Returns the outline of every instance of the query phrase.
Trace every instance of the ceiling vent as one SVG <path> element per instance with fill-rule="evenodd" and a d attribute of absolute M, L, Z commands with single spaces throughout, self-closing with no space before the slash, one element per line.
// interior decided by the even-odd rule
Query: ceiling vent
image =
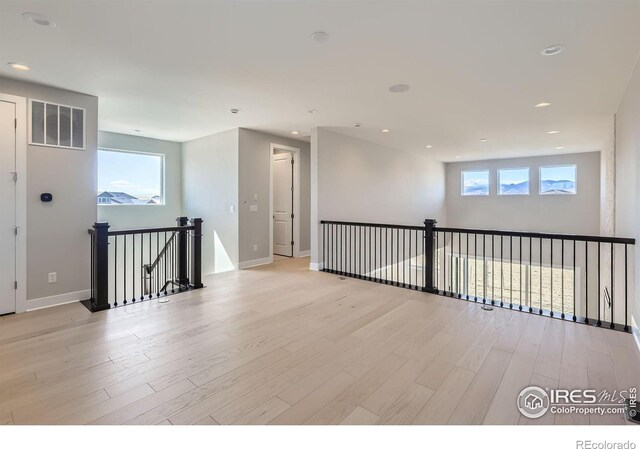
<path fill-rule="evenodd" d="M 81 150 L 85 150 L 85 109 L 71 106 L 56 104 L 38 100 L 29 100 L 29 144 L 34 145 Z"/>

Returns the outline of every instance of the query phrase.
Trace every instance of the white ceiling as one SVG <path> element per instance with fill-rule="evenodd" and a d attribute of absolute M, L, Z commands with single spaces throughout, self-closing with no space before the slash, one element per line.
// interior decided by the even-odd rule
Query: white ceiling
<path fill-rule="evenodd" d="M 324 126 L 386 146 L 429 154 L 445 161 L 527 155 L 599 150 L 640 51 L 640 1 L 468 2 L 359 2 L 355 1 L 275 2 L 186 2 L 120 2 L 4 1 L 0 2 L 0 74 L 97 95 L 100 99 L 100 129 L 131 134 L 138 128 L 141 135 L 180 142 L 236 127 L 248 127 L 291 137 L 292 129 L 308 136 L 311 127 Z M 57 22 L 56 28 L 42 28 L 20 18 L 26 10 L 43 14 Z M 552 44 L 566 44 L 564 53 L 544 58 L 539 51 Z M 5 63 L 16 60 L 31 65 L 31 72 L 16 72 Z M 387 88 L 400 82 L 411 85 L 409 93 L 391 94 Z M 318 29 L 330 34 L 326 43 L 314 42 L 309 35 Z M 551 101 L 553 106 L 536 110 L 534 103 Z M 238 115 L 229 114 L 231 108 L 241 109 Z M 557 135 L 546 134 L 551 129 L 561 130 Z"/>

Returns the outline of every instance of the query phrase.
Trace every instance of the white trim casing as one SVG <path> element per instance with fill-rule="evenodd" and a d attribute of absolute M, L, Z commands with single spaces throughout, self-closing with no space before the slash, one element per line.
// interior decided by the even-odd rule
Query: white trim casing
<path fill-rule="evenodd" d="M 28 300 L 26 306 L 26 311 L 30 311 L 64 304 L 76 302 L 87 299 L 91 296 L 91 290 L 82 290 L 80 291 L 72 292 L 46 297 L 36 299 Z"/>
<path fill-rule="evenodd" d="M 26 293 L 27 271 L 27 213 L 26 209 L 27 203 L 27 126 L 27 98 L 1 93 L 0 94 L 0 100 L 15 104 L 16 112 L 16 170 L 17 174 L 16 191 L 16 225 L 18 228 L 18 233 L 16 239 L 16 279 L 17 283 L 15 313 L 26 311 L 27 291 Z"/>
<path fill-rule="evenodd" d="M 270 160 L 269 171 L 270 184 L 269 185 L 270 223 L 269 225 L 270 253 L 273 257 L 273 167 L 273 154 L 276 149 L 287 151 L 293 153 L 294 159 L 294 197 L 293 212 L 294 216 L 293 223 L 293 237 L 294 241 L 293 250 L 293 257 L 300 257 L 299 253 L 300 235 L 300 149 L 295 147 L 271 143 L 269 156 Z"/>
<path fill-rule="evenodd" d="M 310 257 L 311 253 L 311 251 L 310 250 L 307 250 L 303 251 L 299 251 L 298 256 L 296 257 L 302 258 L 306 257 Z"/>
<path fill-rule="evenodd" d="M 257 266 L 270 264 L 273 263 L 273 256 L 269 256 L 271 257 L 268 257 L 246 261 L 241 262 L 237 265 L 237 269 L 244 269 Z"/>
<path fill-rule="evenodd" d="M 321 271 L 323 268 L 323 262 L 318 262 L 320 263 L 310 263 L 309 269 L 312 271 Z"/>

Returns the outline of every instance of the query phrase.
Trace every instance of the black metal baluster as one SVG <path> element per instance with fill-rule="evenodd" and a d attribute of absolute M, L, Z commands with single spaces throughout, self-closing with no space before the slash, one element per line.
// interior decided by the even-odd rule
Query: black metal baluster
<path fill-rule="evenodd" d="M 123 300 L 126 300 L 127 296 L 127 290 L 126 286 L 127 276 L 126 264 L 127 260 L 127 236 L 126 233 L 123 237 L 124 248 L 123 249 Z"/>
<path fill-rule="evenodd" d="M 574 322 L 577 320 L 576 311 L 576 287 L 577 283 L 576 276 L 576 241 L 574 238 L 573 243 L 573 272 L 572 276 L 573 280 L 572 288 L 573 294 L 573 315 L 572 319 Z"/>
<path fill-rule="evenodd" d="M 402 228 L 402 239 L 403 243 L 402 248 L 402 275 L 403 273 L 402 280 L 402 286 L 406 288 L 407 287 L 406 278 L 406 229 Z"/>
<path fill-rule="evenodd" d="M 144 287 L 145 283 L 144 274 L 144 233 L 141 233 L 140 236 L 141 245 L 140 258 L 140 294 L 140 301 L 144 301 Z"/>
<path fill-rule="evenodd" d="M 519 236 L 519 310 L 522 311 L 522 290 L 523 292 L 522 285 L 522 236 Z"/>
<path fill-rule="evenodd" d="M 482 259 L 483 265 L 483 280 L 482 278 L 483 286 L 483 303 L 486 303 L 486 296 L 487 298 L 486 289 L 486 283 L 487 279 L 486 268 L 486 235 L 482 233 L 482 240 L 483 238 L 482 247 L 483 255 Z"/>
<path fill-rule="evenodd" d="M 152 294 L 152 275 L 150 271 L 152 262 L 153 261 L 152 256 L 152 234 L 150 233 L 148 234 L 149 238 L 149 260 L 148 264 L 149 268 L 144 271 L 147 271 L 147 275 L 149 279 L 149 286 L 148 299 L 152 299 L 153 295 Z M 190 245 L 187 245 L 187 249 L 188 247 Z"/>
<path fill-rule="evenodd" d="M 462 294 L 462 290 L 461 286 L 462 284 L 461 279 L 462 275 L 461 271 L 462 271 L 461 247 L 461 234 L 462 233 L 458 232 L 458 262 L 457 273 L 458 281 L 457 290 L 458 290 L 457 294 L 457 298 L 461 300 Z"/>
<path fill-rule="evenodd" d="M 469 234 L 467 231 L 466 236 L 466 273 L 465 282 L 466 296 L 466 300 L 470 300 L 469 289 L 469 269 L 470 265 L 469 248 Z"/>
<path fill-rule="evenodd" d="M 564 250 L 565 242 L 563 238 L 561 241 L 562 245 L 561 252 L 561 300 L 562 304 L 561 311 L 561 318 L 564 319 L 565 317 L 564 304 L 565 300 L 564 291 Z"/>
<path fill-rule="evenodd" d="M 601 269 L 600 265 L 601 253 L 601 245 L 598 241 L 597 252 L 597 301 L 598 313 L 597 326 L 601 326 L 602 323 L 601 318 L 601 299 L 602 295 L 601 290 Z"/>
<path fill-rule="evenodd" d="M 550 239 L 550 293 L 551 297 L 550 298 L 550 316 L 552 317 L 554 316 L 553 301 L 553 269 L 554 271 L 553 263 L 553 245 L 554 239 Z"/>
<path fill-rule="evenodd" d="M 114 306 L 117 306 L 117 273 L 118 269 L 117 256 L 117 251 L 118 235 L 114 236 Z"/>
<path fill-rule="evenodd" d="M 166 296 L 168 293 L 168 291 L 166 283 L 168 279 L 167 276 L 167 255 L 166 251 L 167 245 L 167 233 L 165 230 L 164 235 L 164 244 L 163 248 L 165 248 L 165 252 L 162 258 L 163 262 L 164 276 L 163 281 L 164 295 Z"/>
<path fill-rule="evenodd" d="M 625 272 L 624 276 L 625 282 L 625 291 L 624 295 L 625 299 L 625 310 L 624 315 L 625 313 L 624 324 L 624 330 L 626 333 L 629 329 L 628 322 L 628 269 L 627 265 L 628 261 L 627 257 L 628 255 L 627 249 L 627 245 L 625 242 L 624 247 L 624 257 L 625 261 L 624 268 Z"/>
<path fill-rule="evenodd" d="M 533 266 L 532 263 L 532 237 L 529 237 L 529 244 L 530 242 L 529 249 L 529 291 L 528 300 L 529 306 L 529 310 L 530 314 L 533 310 L 532 305 L 532 271 Z"/>
<path fill-rule="evenodd" d="M 172 286 L 171 290 L 172 294 L 175 293 L 175 289 L 176 269 L 176 255 L 175 246 L 176 238 L 172 239 L 170 247 L 171 247 L 171 286 Z"/>
<path fill-rule="evenodd" d="M 614 263 L 615 259 L 614 250 L 614 245 L 612 241 L 610 244 L 610 275 L 611 289 L 610 302 L 611 300 L 610 307 L 611 311 L 610 314 L 611 318 L 610 327 L 612 330 L 615 326 L 614 321 L 614 288 L 615 284 L 614 277 Z"/>
<path fill-rule="evenodd" d="M 539 267 L 540 271 L 539 275 L 540 279 L 539 278 L 540 287 L 539 298 L 540 304 L 539 302 L 540 309 L 539 307 L 539 312 L 540 316 L 543 313 L 542 308 L 542 269 L 543 249 L 543 245 L 542 236 L 540 239 L 540 256 Z"/>
<path fill-rule="evenodd" d="M 589 270 L 588 269 L 588 241 L 585 241 L 585 324 L 589 324 L 588 303 L 588 294 L 589 290 L 588 277 Z"/>
<path fill-rule="evenodd" d="M 501 245 L 500 252 L 500 280 L 501 284 L 500 291 L 500 307 L 504 307 L 504 248 L 503 235 L 500 235 L 500 247 Z"/>
<path fill-rule="evenodd" d="M 411 244 L 412 238 L 412 231 L 413 230 L 409 229 L 409 287 L 412 288 L 413 288 L 413 286 L 411 280 L 411 265 L 412 255 L 411 257 L 412 251 L 412 242 Z"/>
<path fill-rule="evenodd" d="M 509 286 L 510 296 L 510 301 L 509 308 L 512 309 L 513 307 L 513 252 L 512 237 L 510 234 L 509 239 L 509 247 L 510 245 L 509 254 L 509 258 L 510 282 Z"/>
<path fill-rule="evenodd" d="M 453 261 L 455 245 L 454 244 L 454 239 L 453 232 L 451 232 L 450 234 L 451 250 L 450 248 L 449 261 L 450 267 L 449 274 L 450 272 L 449 279 L 449 286 L 450 296 L 452 297 L 454 296 L 453 275 L 454 266 Z"/>
<path fill-rule="evenodd" d="M 478 258 L 477 251 L 478 253 L 477 240 L 477 235 L 478 234 L 474 233 L 474 299 L 477 303 L 478 298 L 477 295 L 477 277 L 478 271 L 477 262 Z"/>
<path fill-rule="evenodd" d="M 495 306 L 495 238 L 494 240 L 495 235 L 491 233 L 491 264 L 492 262 L 491 269 L 492 289 L 491 300 L 491 304 Z"/>
<path fill-rule="evenodd" d="M 443 250 L 444 255 L 443 278 L 443 291 L 444 295 L 447 295 L 447 249 L 446 236 L 446 232 L 443 232 Z"/>

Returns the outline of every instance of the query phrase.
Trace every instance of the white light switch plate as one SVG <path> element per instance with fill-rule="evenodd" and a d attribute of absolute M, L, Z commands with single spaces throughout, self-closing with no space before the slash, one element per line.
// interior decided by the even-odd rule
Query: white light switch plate
<path fill-rule="evenodd" d="M 250 205 L 250 212 L 257 212 L 258 210 L 258 205 Z"/>

